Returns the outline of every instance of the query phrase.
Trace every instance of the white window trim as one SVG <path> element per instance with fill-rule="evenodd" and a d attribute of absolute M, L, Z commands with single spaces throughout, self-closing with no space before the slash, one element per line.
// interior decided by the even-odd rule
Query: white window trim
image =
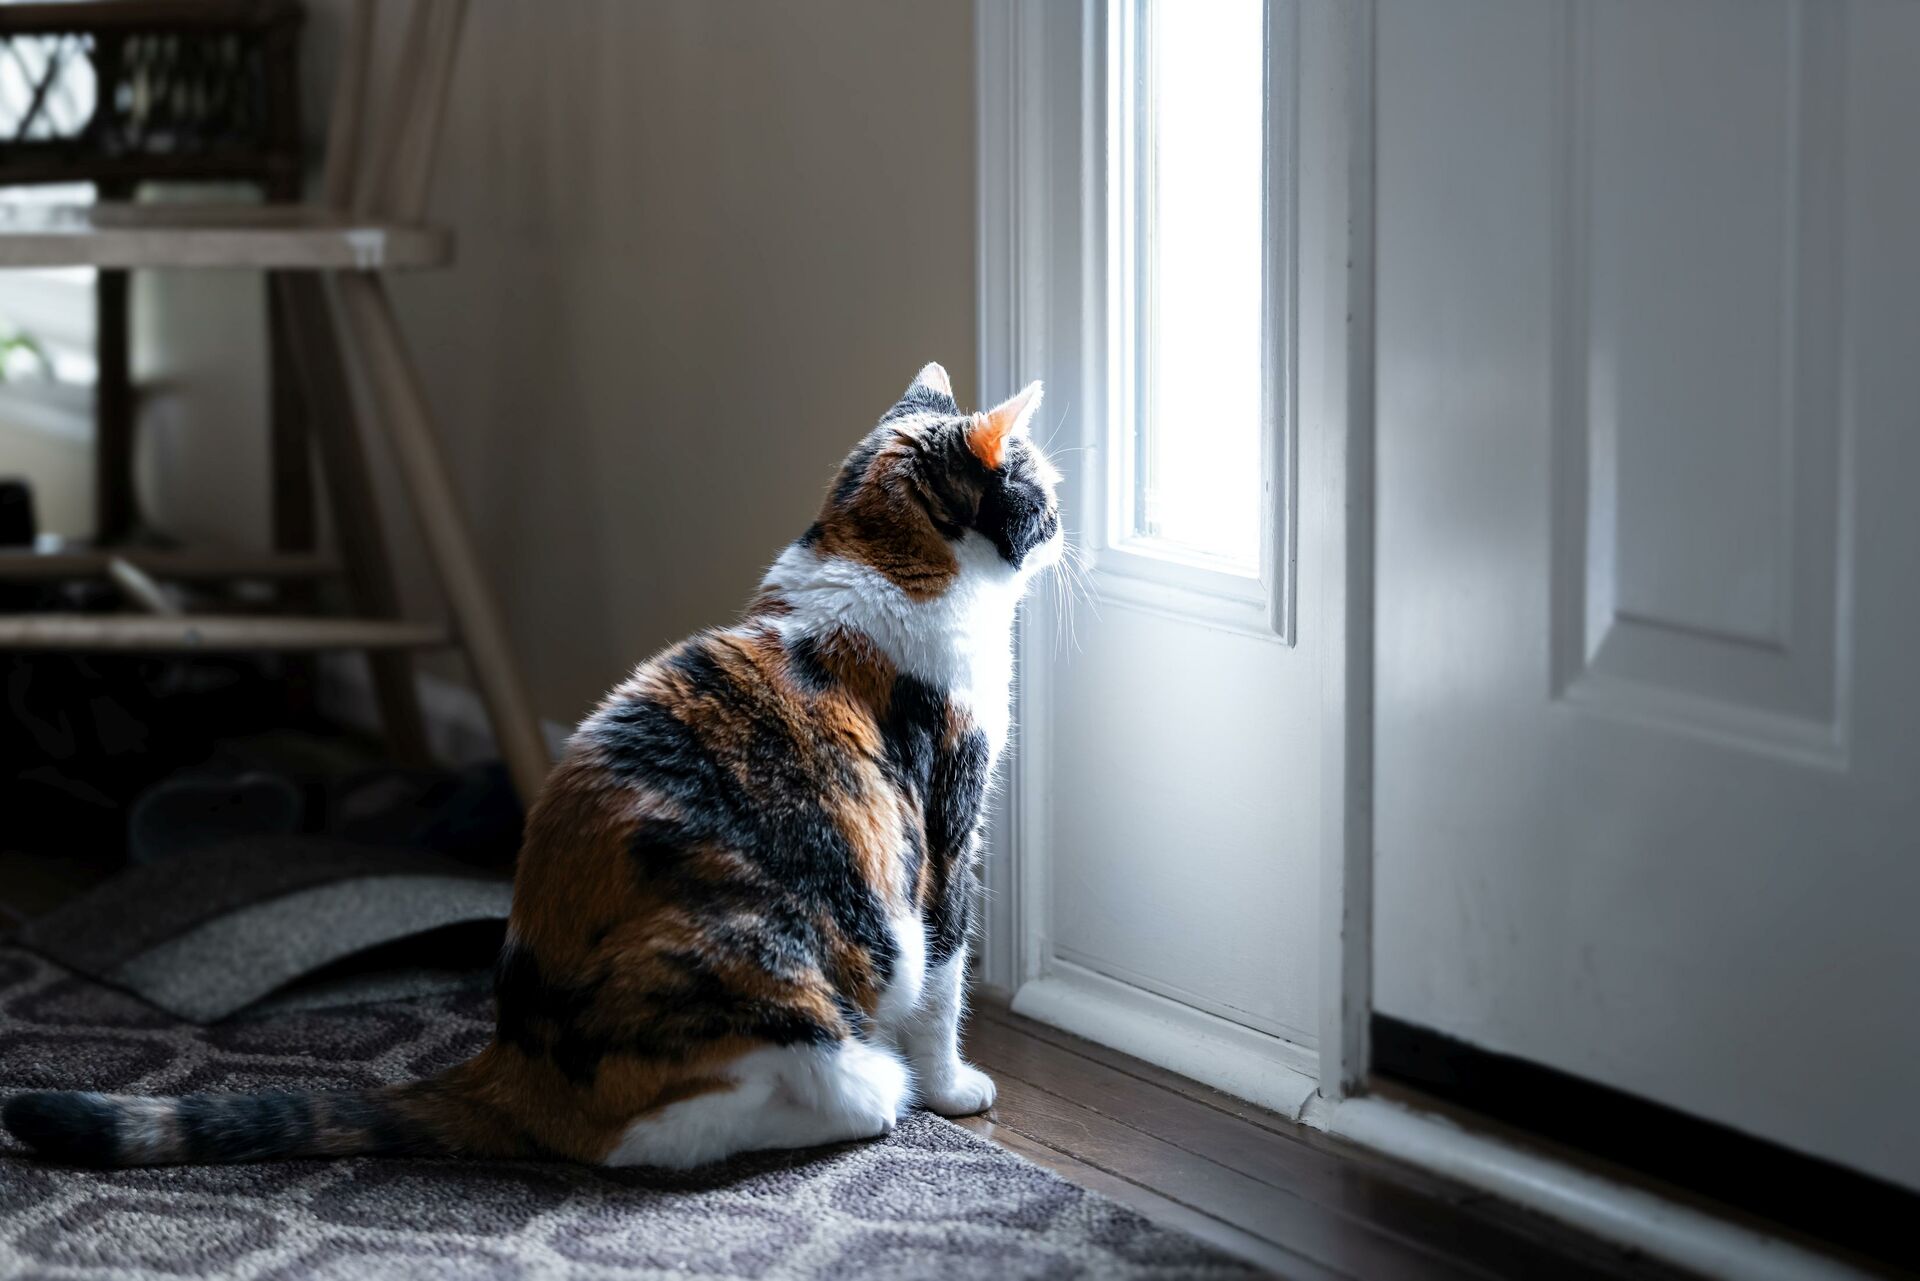
<path fill-rule="evenodd" d="M 1071 210 L 1083 176 L 1048 168 L 1051 153 L 1080 154 L 1078 79 L 1051 74 L 1058 64 L 1075 65 L 1083 4 L 1028 5 L 1019 0 L 976 0 L 977 321 L 980 386 L 974 403 L 991 405 L 1044 369 L 1049 388 L 1042 429 L 1067 405 L 1073 415 L 1098 415 L 1097 387 L 1081 385 L 1084 362 L 1075 348 L 1084 335 L 1070 331 L 1065 342 L 1047 335 L 1050 319 L 1076 310 L 1099 315 L 1105 300 L 1079 290 L 1099 286 L 1076 260 L 1055 261 L 1049 247 L 1080 243 Z M 1024 614 L 1014 639 L 1019 673 L 1013 694 L 1018 743 L 1010 743 L 1000 770 L 1006 789 L 988 830 L 981 926 L 975 945 L 980 983 L 1010 999 L 1039 969 L 1041 959 L 1029 943 L 1037 923 L 1046 919 L 1047 884 L 1034 848 L 1048 826 L 1045 791 L 1025 764 L 1047 756 L 1048 719 L 1029 714 L 1049 704 L 1052 662 L 1045 646 L 1033 644 Z"/>
<path fill-rule="evenodd" d="M 1093 440 L 1083 465 L 1102 472 L 1104 500 L 1089 511 L 1088 533 L 1099 599 L 1291 645 L 1294 641 L 1297 520 L 1296 310 L 1297 250 L 1294 186 L 1297 8 L 1290 0 L 1267 0 L 1266 10 L 1265 241 L 1262 270 L 1263 377 L 1260 426 L 1261 516 L 1256 574 L 1209 565 L 1205 556 L 1129 535 L 1125 509 L 1131 486 L 1128 452 L 1120 439 L 1136 430 L 1131 353 L 1137 316 L 1131 304 L 1106 308 L 1107 327 L 1088 344 L 1089 374 L 1103 385 L 1111 431 Z M 1105 280 L 1136 279 L 1136 246 L 1127 233 L 1134 182 L 1111 180 L 1131 140 L 1106 127 L 1130 109 L 1117 77 L 1091 75 L 1083 109 L 1089 111 L 1088 126 L 1104 138 L 1103 165 L 1087 175 L 1089 259 L 1104 263 Z M 1145 0 L 1117 0 L 1087 9 L 1088 73 L 1118 65 L 1124 35 L 1118 12 L 1137 12 Z"/>
<path fill-rule="evenodd" d="M 981 403 L 990 403 L 1035 375 L 1047 379 L 1049 413 L 1040 433 L 1049 444 L 1082 447 L 1074 461 L 1083 474 L 1103 466 L 1111 390 L 1107 376 L 1106 49 L 1105 0 L 1063 5 L 977 0 Z M 1003 769 L 1008 791 L 990 832 L 980 963 L 983 982 L 1015 998 L 1017 1008 L 1097 1039 L 1126 1043 L 1173 1067 L 1292 1115 L 1301 1114 L 1321 1082 L 1354 1080 L 1358 1058 L 1341 1040 L 1350 1028 L 1365 1028 L 1366 1006 L 1345 989 L 1365 973 L 1322 963 L 1336 997 L 1321 1004 L 1343 1016 L 1320 1022 L 1317 1051 L 1139 991 L 1123 992 L 1053 955 L 1049 945 L 1051 794 L 1041 763 L 1049 760 L 1053 644 L 1022 626 L 1016 687 L 1016 747 Z M 1323 99 L 1314 129 L 1341 134 L 1351 13 L 1321 0 L 1269 0 L 1269 28 L 1283 39 L 1294 71 L 1268 105 L 1286 123 L 1268 134 L 1290 157 L 1268 171 L 1287 198 L 1268 210 L 1286 228 L 1266 292 L 1267 306 L 1282 308 L 1283 324 L 1268 330 L 1296 347 L 1298 194 L 1305 184 L 1291 180 L 1302 62 L 1329 52 L 1341 68 L 1313 74 Z M 1348 225 L 1344 204 L 1314 210 L 1327 262 L 1313 265 L 1316 346 L 1305 353 L 1313 386 L 1300 384 L 1295 351 L 1267 363 L 1286 395 L 1269 397 L 1274 438 L 1289 442 L 1268 455 L 1275 477 L 1293 486 L 1295 424 L 1315 412 L 1338 434 L 1345 429 L 1345 365 L 1320 347 L 1345 344 Z M 1101 565 L 1096 571 L 1100 607 L 1142 609 L 1291 644 L 1295 623 L 1294 492 L 1289 488 L 1285 522 L 1272 522 L 1276 590 L 1250 601 Z M 1322 770 L 1330 855 L 1342 861 L 1322 908 L 1342 961 L 1367 953 L 1360 941 L 1366 914 L 1346 908 L 1347 747 L 1343 726 L 1323 749 L 1334 768 Z M 1344 540 L 1328 548 L 1312 624 L 1337 652 L 1346 646 Z M 1344 716 L 1346 673 L 1371 667 L 1336 661 L 1327 669 L 1326 706 Z M 1337 165 L 1337 181 L 1314 184 L 1345 200 L 1346 151 L 1319 143 L 1316 163 Z M 1088 543 L 1105 544 L 1100 514 L 1081 511 Z M 1320 54 L 1299 37 L 1307 11 Z"/>

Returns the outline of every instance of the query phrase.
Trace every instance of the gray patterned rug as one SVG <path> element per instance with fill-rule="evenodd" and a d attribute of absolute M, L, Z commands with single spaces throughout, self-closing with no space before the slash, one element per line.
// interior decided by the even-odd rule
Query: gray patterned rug
<path fill-rule="evenodd" d="M 441 1278 L 462 1281 L 497 1278 L 1012 1278 L 1241 1277 L 1254 1271 L 939 1119 L 916 1113 L 885 1141 L 808 1153 L 763 1155 L 691 1175 L 589 1169 L 537 1163 L 348 1160 L 97 1172 L 45 1167 L 24 1157 L 0 1134 L 0 1278 Z M 187 1024 L 26 952 L 0 948 L 0 1097 L 25 1088 L 80 1088 L 149 1093 L 370 1085 L 435 1071 L 472 1053 L 489 1034 L 487 999 L 480 991 L 322 1009 L 293 1007 L 206 1027 Z"/>

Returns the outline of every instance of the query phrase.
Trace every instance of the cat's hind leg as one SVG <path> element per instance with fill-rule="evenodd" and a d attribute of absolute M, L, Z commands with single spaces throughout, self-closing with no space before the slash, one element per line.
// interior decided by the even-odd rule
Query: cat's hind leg
<path fill-rule="evenodd" d="M 890 1132 L 910 1102 L 911 1085 L 907 1068 L 896 1053 L 853 1037 L 830 1045 L 768 1048 L 743 1055 L 726 1071 L 731 1086 L 679 1101 L 631 1123 L 606 1160 L 606 1165 L 691 1168 L 747 1151 L 800 1148 L 878 1137 Z"/>

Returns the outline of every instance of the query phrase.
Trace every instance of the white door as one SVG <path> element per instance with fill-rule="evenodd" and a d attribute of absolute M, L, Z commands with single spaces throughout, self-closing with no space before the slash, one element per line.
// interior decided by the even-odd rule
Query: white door
<path fill-rule="evenodd" d="M 1588 1078 L 1916 1188 L 1920 1180 L 1920 475 L 1920 5 L 1742 0 L 1388 0 L 1377 26 L 1377 313 L 1378 525 L 1375 1002 L 1377 1011 Z"/>
<path fill-rule="evenodd" d="M 1107 5 L 998 6 L 1027 24 L 1008 55 L 1030 70 L 1013 92 L 1047 119 L 983 119 L 983 148 L 990 156 L 1001 139 L 1045 142 L 1006 199 L 1047 219 L 1032 243 L 1001 256 L 1025 294 L 1029 345 L 1008 359 L 1050 380 L 1041 432 L 1070 476 L 1063 500 L 1071 532 L 1086 554 L 1092 602 L 1038 601 L 1025 620 L 1008 850 L 1021 867 L 1018 883 L 999 886 L 997 929 L 1018 933 L 1014 1007 L 1276 1107 L 1295 1111 L 1311 1091 L 1317 1064 L 1321 656 L 1330 640 L 1316 601 L 1320 527 L 1336 512 L 1335 489 L 1312 481 L 1323 465 L 1319 441 L 1300 432 L 1294 355 L 1302 238 L 1322 229 L 1296 202 L 1297 12 L 1286 0 L 1222 0 L 1204 5 L 1125 0 Z M 984 365 L 993 380 L 996 315 L 988 297 Z M 990 249 L 1002 194 L 989 191 L 982 203 Z M 982 57 L 998 53 L 989 22 Z M 1039 200 L 1019 183 L 1049 184 Z"/>

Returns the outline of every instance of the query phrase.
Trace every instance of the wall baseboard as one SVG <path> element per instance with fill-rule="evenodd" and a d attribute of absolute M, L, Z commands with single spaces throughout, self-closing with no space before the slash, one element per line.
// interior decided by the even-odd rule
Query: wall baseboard
<path fill-rule="evenodd" d="M 431 754 L 440 763 L 458 766 L 498 757 L 499 753 L 486 711 L 477 693 L 468 686 L 420 671 L 415 678 Z M 369 669 L 357 654 L 332 654 L 321 660 L 317 701 L 320 713 L 347 726 L 377 734 L 381 727 Z M 558 760 L 573 729 L 551 720 L 542 720 L 541 728 L 551 755 Z"/>
<path fill-rule="evenodd" d="M 1376 1096 L 1355 1096 L 1336 1101 L 1316 1099 L 1301 1118 L 1305 1124 L 1538 1212 L 1576 1228 L 1706 1276 L 1751 1281 L 1804 1281 L 1863 1278 L 1875 1275 L 1838 1259 L 1682 1202 L 1602 1176 L 1508 1142 L 1468 1130 L 1449 1119 Z"/>
<path fill-rule="evenodd" d="M 1706 1118 L 1518 1056 L 1498 1053 L 1430 1028 L 1378 1013 L 1372 1018 L 1373 1074 L 1417 1089 L 1422 1095 L 1479 1115 L 1806 1236 L 1910 1270 L 1920 1270 L 1920 1252 L 1909 1226 L 1920 1218 L 1920 1193 Z"/>
<path fill-rule="evenodd" d="M 1296 1120 L 1316 1094 L 1317 1082 L 1311 1069 L 1317 1055 L 1307 1049 L 1082 968 L 1056 961 L 1050 974 L 1022 985 L 1011 1002 L 1014 1012 L 1143 1059 Z"/>
<path fill-rule="evenodd" d="M 1803 1281 L 1874 1276 L 1839 1258 L 1649 1189 L 1600 1174 L 1521 1144 L 1474 1131 L 1446 1116 L 1372 1094 L 1332 1100 L 1317 1093 L 1313 1052 L 1071 964 L 1057 963 L 1050 974 L 1022 985 L 1011 1002 L 1014 1012 L 1146 1060 L 1310 1126 L 1547 1216 L 1589 1234 L 1706 1276 L 1752 1281 Z"/>

